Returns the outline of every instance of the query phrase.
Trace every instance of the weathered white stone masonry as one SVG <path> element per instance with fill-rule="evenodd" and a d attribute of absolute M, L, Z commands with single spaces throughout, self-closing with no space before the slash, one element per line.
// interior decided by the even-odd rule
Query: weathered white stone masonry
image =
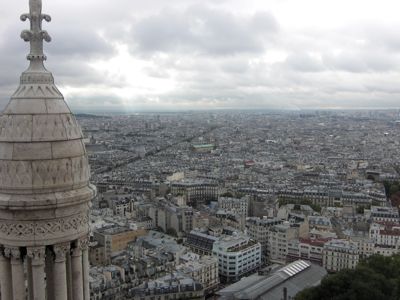
<path fill-rule="evenodd" d="M 55 85 L 53 75 L 44 66 L 43 40 L 50 42 L 50 35 L 42 29 L 42 20 L 50 21 L 51 17 L 42 13 L 42 0 L 29 0 L 30 13 L 22 15 L 21 20 L 30 20 L 30 29 L 22 32 L 21 37 L 30 43 L 30 54 L 26 57 L 30 62 L 29 68 L 21 74 L 20 83 L 0 118 L 0 284 L 2 300 L 48 299 L 67 300 L 89 300 L 88 261 L 89 208 L 96 189 L 89 183 L 90 170 L 81 130 L 60 92 Z"/>

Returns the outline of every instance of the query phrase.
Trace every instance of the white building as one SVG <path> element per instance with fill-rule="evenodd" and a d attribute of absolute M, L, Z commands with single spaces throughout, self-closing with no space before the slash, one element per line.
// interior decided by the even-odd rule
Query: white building
<path fill-rule="evenodd" d="M 256 270 L 261 266 L 261 244 L 253 240 L 246 236 L 230 236 L 214 242 L 213 247 L 213 256 L 218 258 L 218 264 L 220 279 L 224 282 L 230 282 L 239 280 L 243 276 Z"/>
<path fill-rule="evenodd" d="M 308 216 L 309 228 L 312 229 L 314 228 L 318 230 L 332 230 L 332 225 L 330 220 L 331 219 L 323 216 Z"/>
<path fill-rule="evenodd" d="M 357 245 L 358 244 L 347 240 L 332 239 L 334 240 L 329 241 L 324 245 L 323 260 L 323 265 L 328 272 L 337 272 L 343 269 L 354 269 L 357 265 L 359 261 L 359 250 Z"/>
<path fill-rule="evenodd" d="M 370 238 L 374 240 L 376 244 L 384 246 L 389 246 L 394 248 L 400 246 L 400 224 L 383 224 L 373 223 L 370 227 L 369 234 Z"/>
<path fill-rule="evenodd" d="M 176 271 L 192 278 L 196 281 L 202 284 L 207 293 L 211 292 L 217 288 L 219 284 L 218 267 L 218 260 L 216 257 L 206 256 L 201 257 L 197 255 L 192 253 L 188 260 L 184 263 L 176 267 Z M 184 259 L 188 257 L 188 255 L 183 255 L 180 259 Z"/>
<path fill-rule="evenodd" d="M 323 254 L 324 244 L 330 239 L 311 239 L 299 238 L 301 239 L 296 239 L 289 241 L 288 246 L 287 262 L 292 262 L 301 259 L 303 259 L 322 266 L 323 264 Z"/>
<path fill-rule="evenodd" d="M 224 197 L 219 197 L 218 201 L 218 205 L 220 209 L 242 216 L 247 217 L 248 213 L 249 205 L 249 198 L 247 197 L 240 198 Z"/>
<path fill-rule="evenodd" d="M 390 207 L 372 206 L 371 209 L 371 217 L 374 222 L 393 222 L 398 223 L 400 219 L 399 218 L 399 213 L 398 208 L 394 207 Z"/>
<path fill-rule="evenodd" d="M 356 242 L 359 250 L 360 258 L 365 258 L 370 256 L 376 253 L 375 250 L 375 240 L 368 237 L 360 237 L 352 236 L 351 239 L 354 242 Z"/>
<path fill-rule="evenodd" d="M 373 251 L 374 249 L 374 253 L 372 254 L 376 254 L 389 257 L 393 255 L 399 253 L 398 248 L 387 246 L 379 245 L 375 245 Z"/>

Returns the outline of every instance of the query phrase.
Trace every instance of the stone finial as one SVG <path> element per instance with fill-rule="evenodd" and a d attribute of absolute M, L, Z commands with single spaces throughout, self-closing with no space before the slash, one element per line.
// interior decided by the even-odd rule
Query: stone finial
<path fill-rule="evenodd" d="M 30 43 L 30 53 L 27 58 L 31 61 L 36 60 L 43 61 L 47 59 L 43 52 L 43 40 L 50 42 L 51 38 L 46 30 L 42 30 L 42 20 L 51 21 L 50 15 L 42 14 L 42 0 L 29 0 L 30 14 L 24 14 L 20 17 L 22 21 L 30 20 L 30 30 L 24 30 L 21 34 L 21 38 L 25 41 Z"/>

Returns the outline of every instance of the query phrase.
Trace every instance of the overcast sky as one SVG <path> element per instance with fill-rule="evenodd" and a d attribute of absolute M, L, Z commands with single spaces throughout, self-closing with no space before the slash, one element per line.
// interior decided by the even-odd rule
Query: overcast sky
<path fill-rule="evenodd" d="M 52 15 L 53 21 L 43 26 L 54 40 L 44 48 L 48 57 L 47 68 L 53 72 L 58 86 L 73 110 L 86 111 L 112 110 L 116 111 L 209 109 L 262 108 L 270 109 L 359 108 L 400 108 L 400 4 L 398 0 L 206 0 L 43 0 L 43 12 Z M 29 27 L 18 19 L 20 14 L 28 11 L 28 0 L 3 1 L 0 5 L 0 103 L 1 109 L 16 88 L 20 74 L 29 63 L 24 59 L 30 48 L 19 37 L 20 31 Z"/>

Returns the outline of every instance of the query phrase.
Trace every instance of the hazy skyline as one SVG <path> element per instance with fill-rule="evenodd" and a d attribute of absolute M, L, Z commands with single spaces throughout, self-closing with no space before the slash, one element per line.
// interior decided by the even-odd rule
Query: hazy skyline
<path fill-rule="evenodd" d="M 44 48 L 49 60 L 45 65 L 55 76 L 56 82 L 72 109 L 83 111 L 111 110 L 115 111 L 160 110 L 266 108 L 264 109 L 400 108 L 400 20 L 397 15 L 400 5 L 394 1 L 385 1 L 252 0 L 248 1 L 230 0 L 213 1 L 171 0 L 149 0 L 145 2 L 136 0 L 87 0 L 83 1 L 43 0 L 43 12 L 52 15 L 53 21 L 43 25 L 54 40 Z M 30 25 L 19 21 L 19 16 L 28 11 L 28 0 L 22 0 L 17 2 L 3 1 L 0 11 L 0 108 L 4 106 L 17 86 L 20 73 L 29 65 L 25 59 L 30 47 L 19 38 L 20 31 Z"/>

